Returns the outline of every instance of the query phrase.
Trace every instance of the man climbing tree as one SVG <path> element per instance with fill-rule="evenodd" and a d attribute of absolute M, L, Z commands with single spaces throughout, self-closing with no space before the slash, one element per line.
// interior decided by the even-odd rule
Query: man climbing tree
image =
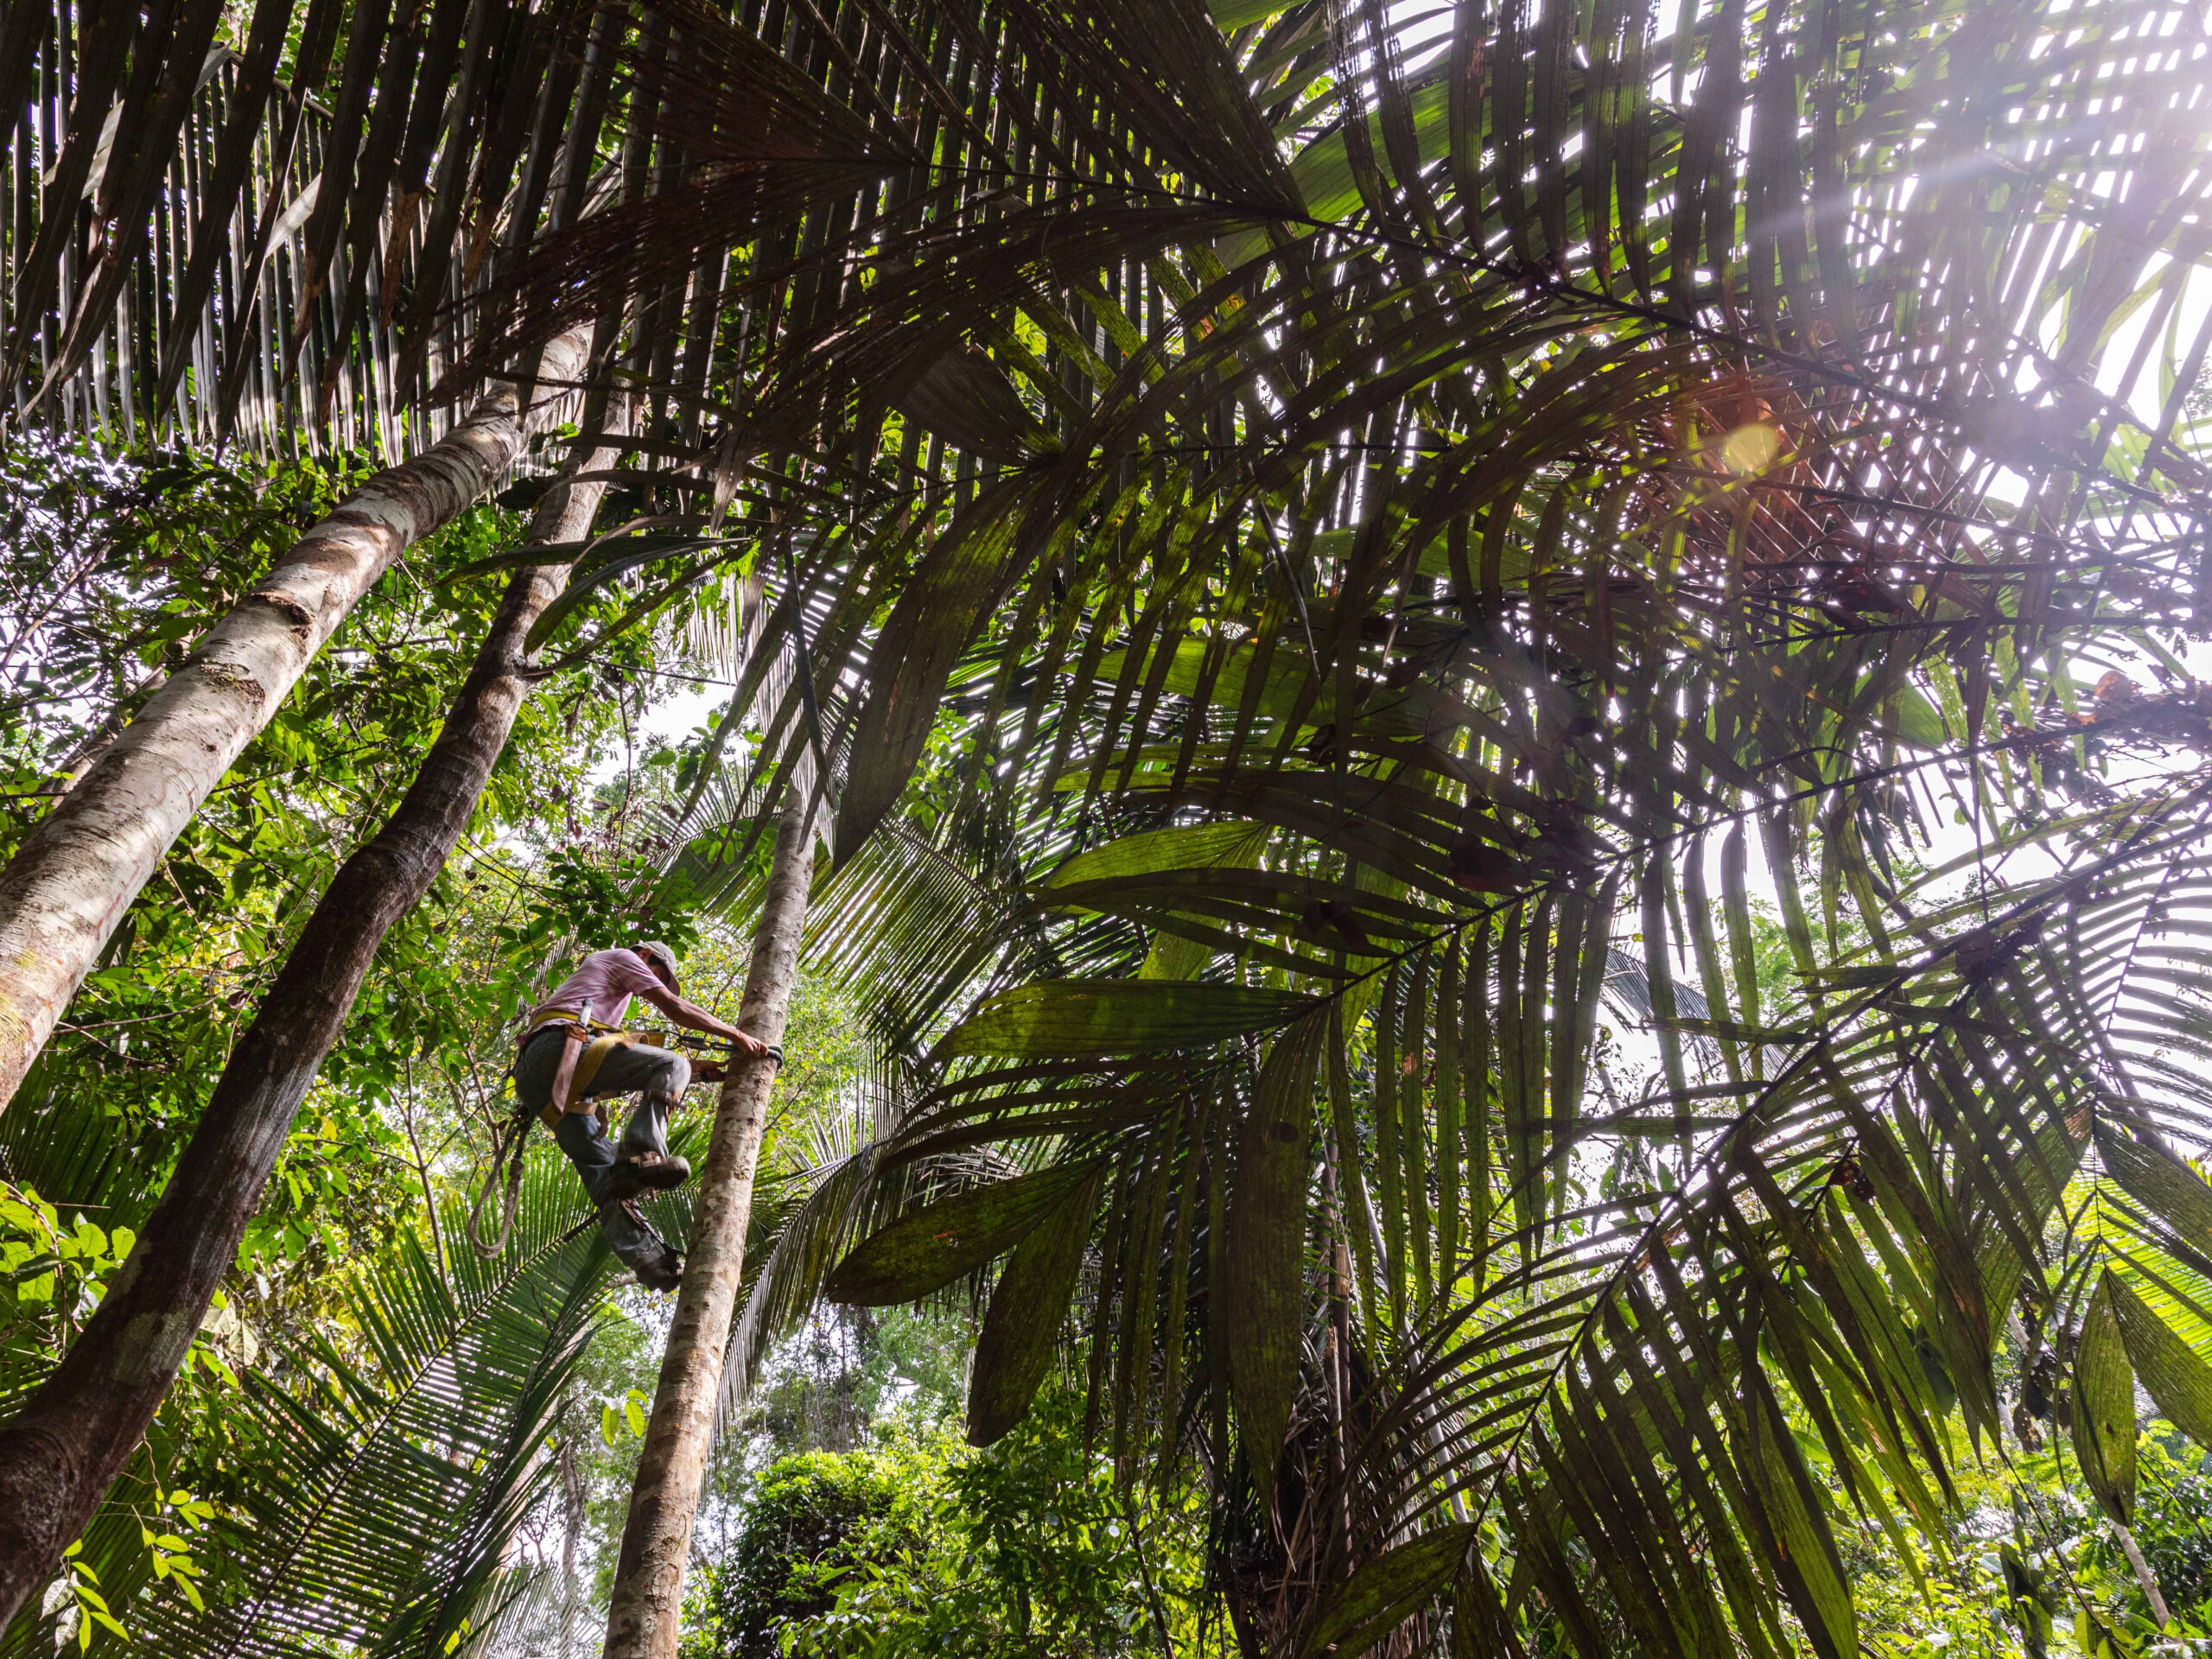
<path fill-rule="evenodd" d="M 665 944 L 650 940 L 633 947 L 594 950 L 529 1017 L 513 1070 L 518 1101 L 547 1122 L 600 1212 L 602 1228 L 617 1255 L 652 1289 L 673 1289 L 682 1275 L 682 1258 L 641 1216 L 636 1201 L 642 1192 L 673 1189 L 690 1175 L 689 1161 L 669 1154 L 665 1140 L 668 1118 L 693 1078 L 692 1063 L 681 1052 L 641 1041 L 618 1028 L 633 995 L 642 997 L 677 1025 L 729 1040 L 735 1056 L 752 1058 L 772 1056 L 775 1051 L 680 995 L 674 954 Z M 639 1093 L 617 1148 L 592 1102 L 633 1091 Z M 699 1081 L 719 1081 L 719 1066 L 701 1066 Z M 589 1025 L 594 1016 L 613 1030 L 594 1039 Z"/>

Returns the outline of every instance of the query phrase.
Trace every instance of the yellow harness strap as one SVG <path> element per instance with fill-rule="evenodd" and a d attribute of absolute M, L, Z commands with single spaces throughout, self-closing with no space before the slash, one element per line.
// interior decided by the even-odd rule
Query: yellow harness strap
<path fill-rule="evenodd" d="M 620 1031 L 606 1033 L 594 1039 L 578 1058 L 571 1086 L 571 1100 L 588 1097 L 591 1084 L 607 1056 L 617 1049 L 630 1046 L 636 1040 L 633 1033 Z"/>
<path fill-rule="evenodd" d="M 572 1038 L 589 1040 L 578 1059 L 570 1084 L 570 1100 L 581 1101 L 588 1096 L 589 1087 L 607 1055 L 619 1047 L 626 1047 L 639 1039 L 637 1034 L 627 1031 L 609 1032 L 591 1039 L 579 1012 L 551 1010 L 525 1033 L 520 1041 L 524 1044 L 547 1028 L 565 1028 Z M 539 1111 L 540 1119 L 549 1129 L 556 1128 L 564 1113 L 550 1099 Z"/>
<path fill-rule="evenodd" d="M 578 1059 L 570 1084 L 570 1100 L 580 1101 L 588 1097 L 591 1084 L 607 1056 L 617 1049 L 641 1044 L 652 1046 L 664 1046 L 667 1033 L 656 1030 L 633 1031 L 610 1031 L 589 1040 Z M 589 1034 L 582 1025 L 580 1014 L 564 1010 L 553 1010 L 523 1035 L 524 1043 L 547 1027 L 566 1027 L 579 1039 Z M 540 1110 L 540 1119 L 549 1129 L 557 1128 L 563 1113 L 550 1101 Z"/>

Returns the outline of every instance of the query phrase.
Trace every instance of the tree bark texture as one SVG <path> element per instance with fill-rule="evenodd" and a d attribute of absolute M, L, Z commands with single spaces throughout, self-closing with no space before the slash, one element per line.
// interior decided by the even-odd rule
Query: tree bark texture
<path fill-rule="evenodd" d="M 0 877 L 0 1110 L 12 1097 L 91 964 L 185 825 L 360 598 L 405 550 L 467 508 L 521 452 L 529 433 L 553 405 L 550 394 L 525 406 L 514 388 L 500 385 L 478 402 L 467 419 L 422 455 L 384 471 L 306 533 L 207 635 L 22 845 Z M 576 379 L 590 340 L 582 329 L 547 346 L 541 376 L 556 385 Z"/>
<path fill-rule="evenodd" d="M 47 1582 L 145 1433 L 206 1318 L 212 1296 L 227 1274 L 300 1105 L 340 1033 L 383 938 L 425 893 L 464 832 L 530 688 L 522 652 L 530 628 L 564 584 L 566 564 L 536 566 L 516 575 L 439 734 L 402 803 L 378 834 L 354 851 L 332 880 L 224 1070 L 177 1167 L 101 1306 L 54 1370 L 0 1433 L 0 1629 Z M 531 537 L 537 543 L 577 541 L 588 531 L 606 485 L 556 483 L 538 505 Z M 602 449 L 578 469 L 593 471 L 610 463 L 613 452 Z"/>
<path fill-rule="evenodd" d="M 732 1065 L 721 1091 L 692 1224 L 689 1251 L 629 1507 L 609 1611 L 604 1659 L 673 1659 L 677 1649 L 682 1591 L 741 1276 L 757 1165 L 776 1067 L 765 1059 Z M 781 1044 L 793 987 L 813 872 L 813 791 L 804 776 L 793 776 L 779 830 L 763 912 L 758 926 L 738 1023 L 747 1033 L 771 1045 Z"/>

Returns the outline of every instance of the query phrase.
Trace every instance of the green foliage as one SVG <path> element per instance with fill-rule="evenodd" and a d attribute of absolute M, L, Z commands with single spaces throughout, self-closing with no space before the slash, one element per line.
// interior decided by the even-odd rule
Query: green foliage
<path fill-rule="evenodd" d="M 533 873 L 532 891 L 522 917 L 500 932 L 511 962 L 534 967 L 550 947 L 568 946 L 564 958 L 649 936 L 662 938 L 683 959 L 698 938 L 697 926 L 683 911 L 664 906 L 648 908 L 645 895 L 652 891 L 656 869 L 649 861 L 629 855 L 609 859 L 575 847 L 554 848 Z"/>
<path fill-rule="evenodd" d="M 2143 1497 L 2133 1533 L 2176 1620 L 2164 1633 L 2158 1629 L 2139 1583 L 2088 1490 L 2070 1467 L 2049 1456 L 2026 1458 L 2011 1470 L 1961 1471 L 1959 1505 L 1934 1537 L 1888 1539 L 1874 1526 L 1854 1528 L 1844 1539 L 1869 1651 L 1885 1659 L 2005 1659 L 2045 1653 L 2117 1659 L 2197 1654 L 2211 1643 L 2212 1484 L 2200 1466 L 2204 1459 L 2162 1423 L 2148 1424 L 2137 1452 Z"/>
<path fill-rule="evenodd" d="M 2162 1432 L 2164 1426 L 2152 1421 L 2138 1447 L 2138 1471 L 2141 1496 L 2133 1531 L 2171 1611 L 2208 1637 L 2212 1637 L 2212 1469 L 2208 1468 L 2208 1454 L 2178 1435 Z M 2098 1557 L 2110 1576 L 2122 1583 L 2131 1611 L 2139 1619 L 2148 1613 L 2139 1589 L 2108 1536 L 2099 1544 Z"/>
<path fill-rule="evenodd" d="M 111 1234 L 80 1211 L 65 1232 L 59 1211 L 30 1190 L 0 1187 L 0 1274 L 9 1275 L 7 1288 L 17 1316 L 41 1304 L 72 1309 L 86 1300 L 96 1300 L 100 1287 L 128 1254 L 135 1236 L 130 1229 L 118 1226 Z"/>
<path fill-rule="evenodd" d="M 945 1452 L 934 1439 L 893 1436 L 881 1447 L 841 1453 L 814 1452 L 781 1459 L 766 1470 L 745 1507 L 745 1529 L 735 1549 L 721 1561 L 704 1564 L 688 1591 L 684 1659 L 770 1659 L 779 1651 L 782 1627 L 834 1605 L 830 1580 L 861 1560 L 911 1548 L 924 1537 L 931 1500 L 942 1483 Z"/>
<path fill-rule="evenodd" d="M 1192 1510 L 1116 1491 L 1109 1461 L 1084 1450 L 1079 1400 L 1054 1392 L 1023 1427 L 985 1452 L 968 1451 L 948 1433 L 897 1419 L 879 1445 L 841 1454 L 812 1452 L 771 1465 L 746 1503 L 740 1543 L 721 1560 L 702 1563 L 687 1609 L 684 1659 L 833 1659 L 937 1651 L 954 1659 L 1082 1659 L 1088 1656 L 1160 1654 L 1162 1620 L 1177 1653 L 1213 1653 L 1196 1613 L 1203 1522 Z"/>
<path fill-rule="evenodd" d="M 378 984 L 330 1087 L 361 1096 L 297 1162 L 264 1255 L 289 1276 L 257 1311 L 370 1345 L 324 1290 L 336 1249 L 422 1254 L 401 1189 L 436 1185 L 417 1113 L 461 1145 L 490 1118 L 496 1004 L 575 943 L 665 900 L 737 919 L 757 889 L 766 804 L 804 762 L 831 766 L 836 826 L 814 943 L 867 1048 L 868 1093 L 770 1171 L 734 1378 L 747 1378 L 849 1250 L 943 1260 L 882 1283 L 943 1295 L 1007 1255 L 996 1309 L 1037 1310 L 1015 1371 L 1074 1334 L 1096 1412 L 1066 1491 L 1140 1493 L 1206 1471 L 1211 1576 L 1250 1649 L 1293 1653 L 1379 1633 L 1390 1651 L 1849 1653 L 1912 1630 L 1852 1568 L 1866 1527 L 1911 1578 L 1916 1538 L 1978 1561 L 1945 1595 L 2031 1653 L 2069 1639 L 2065 1595 L 2146 1505 L 2133 1386 L 2202 1428 L 2212 1332 L 2204 1179 L 2183 1160 L 2206 1122 L 2207 701 L 2183 662 L 2212 606 L 2188 399 L 2203 68 L 2183 19 L 2126 4 L 1468 4 L 1416 26 L 1397 8 L 993 0 L 964 16 L 893 3 L 857 60 L 835 9 L 799 8 L 772 40 L 712 6 L 603 24 L 629 130 L 620 191 L 468 313 L 486 364 L 577 317 L 628 318 L 645 435 L 624 483 L 636 536 L 572 588 L 578 634 L 642 613 L 703 578 L 695 489 L 710 457 L 717 535 L 765 581 L 728 718 L 747 733 L 741 779 L 652 756 L 594 794 L 559 768 L 483 829 L 528 850 L 480 908 L 443 893 Z M 179 1127 L 301 903 L 421 741 L 444 649 L 390 626 L 443 605 L 395 582 L 176 854 L 25 1099 L 103 1099 L 145 1148 Z M 980 1520 L 954 1549 L 822 1567 L 826 1643 L 1022 1642 L 1044 1623 L 1071 1647 L 1143 1638 Z M 902 1248 L 1066 1171 L 1101 1172 L 1097 1222 L 1033 1215 L 941 1252 Z M 420 51 L 360 9 L 340 97 L 391 128 Z M 634 627 L 548 707 L 602 725 L 649 629 Z M 792 145 L 732 176 L 672 145 L 730 129 L 732 108 Z M 2047 1446 L 2047 1474 L 2055 1521 L 1975 1492 L 1975 1471 Z M 2144 1636 L 2119 1579 L 2070 1603 L 2082 1647 Z M 327 260 L 367 190 L 324 196 L 308 257 Z M 69 684 L 124 679 L 94 648 Z"/>

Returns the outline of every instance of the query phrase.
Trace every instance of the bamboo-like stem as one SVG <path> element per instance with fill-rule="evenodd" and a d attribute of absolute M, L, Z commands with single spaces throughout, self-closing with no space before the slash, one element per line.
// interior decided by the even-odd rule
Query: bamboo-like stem
<path fill-rule="evenodd" d="M 2107 1517 L 2108 1522 L 2146 1598 L 2155 1624 L 2159 1630 L 2164 1630 L 2171 1623 L 2171 1615 L 2154 1575 L 2149 1567 L 2131 1529 L 2123 1523 Z"/>

